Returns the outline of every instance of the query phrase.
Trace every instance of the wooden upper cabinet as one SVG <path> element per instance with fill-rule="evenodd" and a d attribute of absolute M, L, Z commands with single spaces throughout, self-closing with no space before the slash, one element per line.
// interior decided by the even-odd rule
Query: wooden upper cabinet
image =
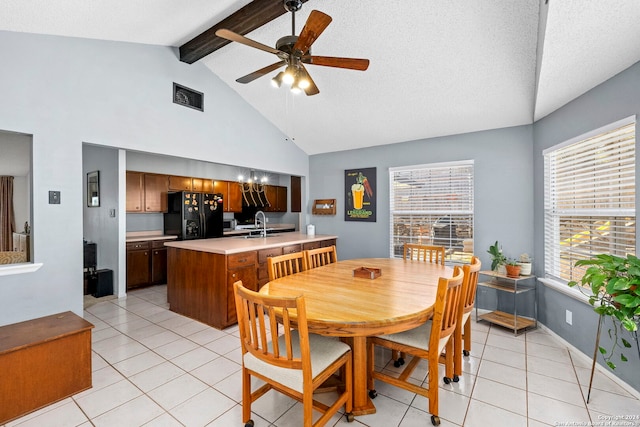
<path fill-rule="evenodd" d="M 287 187 L 282 186 L 278 186 L 277 189 L 277 198 L 276 211 L 279 212 L 287 212 Z"/>
<path fill-rule="evenodd" d="M 270 206 L 265 206 L 263 210 L 269 212 L 277 212 L 277 187 L 272 185 L 264 185 L 264 193 Z"/>
<path fill-rule="evenodd" d="M 174 176 L 169 176 L 169 191 L 192 191 L 192 177 Z"/>
<path fill-rule="evenodd" d="M 126 171 L 126 212 L 143 212 L 143 182 L 144 174 L 140 172 Z"/>
<path fill-rule="evenodd" d="M 144 174 L 144 200 L 145 212 L 166 212 L 167 210 L 168 176 L 156 174 Z"/>
<path fill-rule="evenodd" d="M 221 193 L 223 196 L 223 200 L 224 212 L 242 212 L 242 197 L 241 188 L 238 182 L 224 181 L 215 180 L 213 184 L 213 193 Z"/>
<path fill-rule="evenodd" d="M 214 180 L 202 178 L 192 178 L 192 191 L 199 192 L 208 193 L 212 193 L 214 188 L 213 181 Z"/>
<path fill-rule="evenodd" d="M 272 212 L 287 212 L 287 187 L 282 186 L 264 185 L 265 193 L 270 204 L 270 206 L 264 208 L 265 211 Z"/>
<path fill-rule="evenodd" d="M 242 188 L 238 182 L 228 182 L 228 194 L 226 200 L 226 206 L 229 208 L 225 208 L 226 211 L 231 212 L 242 212 Z"/>

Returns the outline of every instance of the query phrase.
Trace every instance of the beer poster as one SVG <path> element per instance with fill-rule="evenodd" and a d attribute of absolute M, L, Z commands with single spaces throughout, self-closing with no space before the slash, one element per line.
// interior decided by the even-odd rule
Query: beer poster
<path fill-rule="evenodd" d="M 345 221 L 351 221 L 376 222 L 376 167 L 369 168 L 345 170 Z"/>

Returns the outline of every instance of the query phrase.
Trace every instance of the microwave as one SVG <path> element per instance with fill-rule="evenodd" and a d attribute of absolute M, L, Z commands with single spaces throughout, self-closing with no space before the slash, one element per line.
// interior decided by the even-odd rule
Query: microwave
<path fill-rule="evenodd" d="M 230 219 L 232 220 L 223 220 L 223 231 L 231 231 L 235 230 L 237 223 L 238 222 L 234 219 Z"/>

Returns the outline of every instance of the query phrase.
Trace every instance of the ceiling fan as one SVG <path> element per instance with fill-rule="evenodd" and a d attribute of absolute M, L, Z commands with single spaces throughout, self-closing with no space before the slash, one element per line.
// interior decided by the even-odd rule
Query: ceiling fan
<path fill-rule="evenodd" d="M 233 41 L 274 54 L 281 60 L 237 79 L 237 82 L 246 84 L 281 67 L 286 66 L 285 71 L 278 74 L 271 81 L 278 88 L 283 83 L 290 84 L 293 92 L 303 91 L 309 96 L 318 94 L 319 90 L 303 64 L 308 64 L 364 71 L 369 67 L 369 59 L 332 57 L 311 55 L 310 47 L 331 22 L 332 18 L 324 13 L 316 10 L 311 12 L 299 36 L 295 36 L 295 12 L 301 9 L 302 1 L 298 0 L 284 0 L 284 6 L 292 15 L 292 35 L 283 37 L 278 40 L 275 48 L 263 44 L 226 29 L 220 29 L 216 31 L 216 36 Z"/>

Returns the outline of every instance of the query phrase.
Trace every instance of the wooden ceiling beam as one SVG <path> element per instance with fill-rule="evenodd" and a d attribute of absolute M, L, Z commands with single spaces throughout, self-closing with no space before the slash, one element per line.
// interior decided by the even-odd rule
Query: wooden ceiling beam
<path fill-rule="evenodd" d="M 282 0 L 254 0 L 239 10 L 202 33 L 179 47 L 180 57 L 180 61 L 191 64 L 230 43 L 230 41 L 216 36 L 215 32 L 219 29 L 225 28 L 241 35 L 245 35 L 271 21 L 288 12 L 285 8 Z M 301 0 L 303 4 L 309 0 Z"/>

